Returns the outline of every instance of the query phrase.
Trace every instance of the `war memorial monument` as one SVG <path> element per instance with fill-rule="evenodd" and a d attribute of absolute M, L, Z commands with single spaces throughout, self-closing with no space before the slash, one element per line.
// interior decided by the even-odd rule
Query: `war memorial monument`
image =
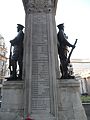
<path fill-rule="evenodd" d="M 0 120 L 25 120 L 29 115 L 32 120 L 87 120 L 87 118 L 83 107 L 80 98 L 79 87 L 79 83 L 75 78 L 71 79 L 60 79 L 60 73 L 58 59 L 57 38 L 57 36 L 55 20 L 56 9 L 58 0 L 22 0 L 24 7 L 26 15 L 25 16 L 25 26 L 24 45 L 23 66 L 23 71 L 22 80 L 16 80 L 6 81 L 3 86 L 2 93 L 2 105 L 0 111 Z"/>

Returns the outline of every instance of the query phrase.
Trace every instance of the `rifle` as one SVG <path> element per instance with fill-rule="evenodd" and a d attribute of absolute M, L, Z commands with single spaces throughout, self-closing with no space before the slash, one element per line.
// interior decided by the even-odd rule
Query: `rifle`
<path fill-rule="evenodd" d="M 72 48 L 67 59 L 67 62 L 66 63 L 68 64 L 70 60 L 71 55 L 75 47 L 72 47 Z M 76 39 L 74 45 L 75 46 L 77 42 L 78 39 Z"/>
<path fill-rule="evenodd" d="M 10 52 L 9 59 L 9 63 L 10 75 L 12 74 L 11 66 L 12 66 L 11 60 L 12 52 L 12 44 L 10 47 Z"/>

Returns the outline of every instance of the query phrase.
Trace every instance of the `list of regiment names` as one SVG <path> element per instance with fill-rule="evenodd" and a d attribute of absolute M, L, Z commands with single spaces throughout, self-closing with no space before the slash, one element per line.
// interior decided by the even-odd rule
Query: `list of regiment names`
<path fill-rule="evenodd" d="M 42 15 L 42 17 L 40 17 L 37 15 L 33 17 L 33 28 L 32 33 L 33 31 L 32 35 L 33 33 L 32 37 L 33 35 L 32 42 L 32 80 L 31 84 L 32 88 L 31 87 L 32 95 L 32 112 L 40 111 L 49 112 L 50 110 L 50 99 L 49 90 L 50 92 L 49 87 L 49 66 L 48 61 L 49 63 L 48 43 L 47 30 L 46 21 L 46 17 Z M 34 36 L 34 33 L 38 33 L 36 34 Z"/>

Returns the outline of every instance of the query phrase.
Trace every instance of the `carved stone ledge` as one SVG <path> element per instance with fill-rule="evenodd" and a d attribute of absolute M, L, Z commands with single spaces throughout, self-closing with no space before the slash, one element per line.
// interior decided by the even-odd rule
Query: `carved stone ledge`
<path fill-rule="evenodd" d="M 43 12 L 48 13 L 55 12 L 56 8 L 55 9 L 56 4 L 55 6 L 56 2 L 54 2 L 58 0 L 22 0 L 24 5 L 25 11 L 27 14 L 34 13 L 39 12 L 37 13 L 42 13 Z"/>

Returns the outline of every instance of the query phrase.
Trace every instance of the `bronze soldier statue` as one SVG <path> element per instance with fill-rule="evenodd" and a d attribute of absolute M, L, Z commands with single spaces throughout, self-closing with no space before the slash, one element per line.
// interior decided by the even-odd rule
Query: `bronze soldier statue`
<path fill-rule="evenodd" d="M 73 76 L 71 76 L 68 71 L 68 63 L 71 61 L 67 61 L 67 47 L 71 47 L 75 48 L 75 46 L 69 43 L 67 40 L 66 34 L 64 32 L 64 23 L 62 24 L 60 24 L 56 27 L 58 27 L 59 31 L 57 35 L 58 43 L 58 52 L 60 60 L 60 68 L 62 75 L 62 77 L 60 78 L 65 79 L 70 79 L 75 77 Z"/>
<path fill-rule="evenodd" d="M 20 79 L 21 81 L 22 77 L 22 73 L 23 59 L 23 43 L 24 35 L 23 30 L 24 26 L 20 24 L 17 24 L 17 31 L 18 33 L 16 37 L 12 40 L 10 40 L 11 46 L 13 46 L 13 54 L 9 56 L 11 56 L 10 61 L 9 70 L 12 65 L 12 72 L 10 69 L 10 78 L 9 76 L 8 80 L 13 80 Z M 19 69 L 19 73 L 17 76 L 17 64 L 18 62 Z"/>

